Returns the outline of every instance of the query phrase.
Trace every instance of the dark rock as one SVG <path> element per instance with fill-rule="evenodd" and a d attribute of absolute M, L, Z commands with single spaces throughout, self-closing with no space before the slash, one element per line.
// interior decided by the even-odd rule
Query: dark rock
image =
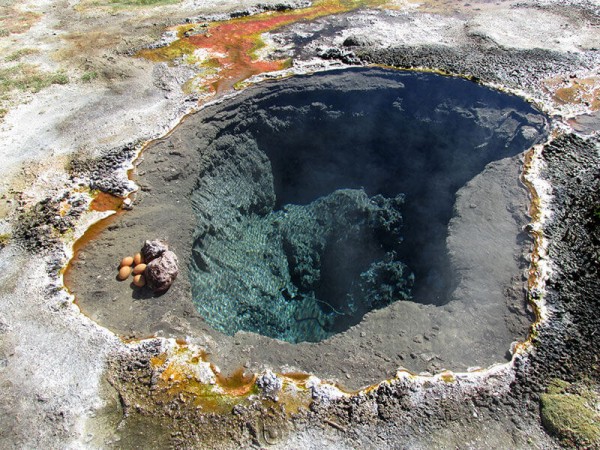
<path fill-rule="evenodd" d="M 472 45 L 468 45 L 451 49 L 442 45 L 399 46 L 391 48 L 379 48 L 372 46 L 352 46 L 344 43 L 344 48 L 327 49 L 317 55 L 324 59 L 335 59 L 352 64 L 368 63 L 383 64 L 401 68 L 427 67 L 454 74 L 470 74 L 472 81 L 481 80 L 500 83 L 506 86 L 535 89 L 535 85 L 552 74 L 567 71 L 574 67 L 591 67 L 593 59 L 584 54 L 564 53 L 541 49 L 522 50 L 484 47 Z M 352 58 L 348 58 L 347 51 L 352 48 Z"/>
<path fill-rule="evenodd" d="M 412 275 L 405 264 L 395 259 L 395 251 L 402 240 L 400 233 L 402 218 L 400 210 L 404 202 L 403 194 L 391 199 L 379 195 L 369 198 L 363 189 L 341 189 L 306 206 L 286 205 L 284 218 L 280 219 L 283 243 L 292 279 L 301 293 L 314 291 L 319 299 L 327 302 L 332 308 L 352 314 L 360 311 L 361 315 L 368 310 L 385 306 L 391 302 L 390 294 L 397 298 L 410 298 L 410 288 L 412 284 Z M 361 247 L 355 244 L 361 242 Z"/>
<path fill-rule="evenodd" d="M 147 240 L 145 242 L 141 252 L 147 264 L 161 255 L 168 250 L 168 245 L 158 240 L 151 241 Z"/>
<path fill-rule="evenodd" d="M 146 284 L 156 293 L 162 293 L 168 290 L 177 276 L 179 271 L 178 266 L 178 260 L 176 256 L 172 251 L 166 250 L 158 257 L 151 260 L 148 264 L 145 271 Z M 156 243 L 160 241 L 152 241 Z"/>
<path fill-rule="evenodd" d="M 367 38 L 363 36 L 348 36 L 344 41 L 342 45 L 345 47 L 364 47 L 372 45 L 372 42 Z"/>
<path fill-rule="evenodd" d="M 70 196 L 67 192 L 56 198 L 49 197 L 45 198 L 28 208 L 23 208 L 17 219 L 14 235 L 15 240 L 29 250 L 37 252 L 49 249 L 59 244 L 59 237 L 72 229 L 76 221 L 86 209 L 85 203 L 80 202 L 80 198 L 76 196 Z M 62 213 L 65 201 L 70 207 L 66 214 Z"/>
<path fill-rule="evenodd" d="M 338 60 L 346 64 L 352 65 L 353 64 L 359 64 L 360 60 L 356 57 L 352 51 L 332 47 L 330 48 L 322 49 L 318 52 L 318 56 L 323 59 L 328 60 Z"/>

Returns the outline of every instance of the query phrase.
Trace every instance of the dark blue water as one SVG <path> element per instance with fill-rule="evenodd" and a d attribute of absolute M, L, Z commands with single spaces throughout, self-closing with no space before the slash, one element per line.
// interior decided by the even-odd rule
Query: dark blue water
<path fill-rule="evenodd" d="M 191 276 L 195 304 L 209 323 L 229 335 L 243 329 L 292 342 L 319 341 L 358 323 L 367 311 L 401 300 L 440 305 L 446 303 L 458 279 L 448 261 L 445 243 L 456 192 L 491 162 L 524 152 L 545 135 L 545 117 L 521 99 L 461 79 L 377 69 L 357 69 L 290 79 L 260 87 L 231 102 L 208 111 L 198 131 L 204 142 L 199 149 L 199 180 L 193 196 L 198 222 Z"/>

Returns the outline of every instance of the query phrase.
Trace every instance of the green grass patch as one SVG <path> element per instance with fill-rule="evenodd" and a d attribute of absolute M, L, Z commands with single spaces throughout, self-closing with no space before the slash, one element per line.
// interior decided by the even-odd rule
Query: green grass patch
<path fill-rule="evenodd" d="M 26 92 L 35 93 L 53 84 L 59 84 L 63 85 L 69 82 L 68 76 L 61 72 L 46 72 L 42 71 L 35 65 L 21 63 L 11 67 L 0 69 L 0 94 L 4 94 L 11 91 L 16 90 Z"/>
<path fill-rule="evenodd" d="M 5 57 L 5 60 L 10 62 L 17 61 L 18 61 L 24 57 L 27 56 L 39 53 L 39 50 L 34 48 L 25 48 L 18 50 Z"/>
<path fill-rule="evenodd" d="M 549 433 L 560 439 L 563 445 L 576 448 L 600 448 L 600 414 L 596 409 L 599 402 L 598 396 L 588 386 L 572 384 L 559 380 L 552 380 L 547 393 L 541 396 L 541 421 Z"/>
<path fill-rule="evenodd" d="M 90 71 L 85 73 L 81 76 L 81 81 L 88 83 L 91 82 L 99 77 L 99 76 L 98 72 L 94 71 Z"/>

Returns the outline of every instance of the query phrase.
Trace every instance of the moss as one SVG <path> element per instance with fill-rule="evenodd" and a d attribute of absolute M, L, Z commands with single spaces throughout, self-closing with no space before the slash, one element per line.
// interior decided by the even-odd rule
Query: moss
<path fill-rule="evenodd" d="M 563 380 L 558 379 L 554 379 L 552 380 L 551 380 L 547 389 L 547 393 L 550 394 L 561 394 L 565 392 L 571 385 L 567 382 Z"/>
<path fill-rule="evenodd" d="M 98 78 L 98 72 L 94 71 L 90 71 L 85 73 L 81 76 L 81 81 L 86 82 L 90 82 Z"/>
<path fill-rule="evenodd" d="M 65 84 L 69 81 L 67 76 L 61 72 L 46 72 L 40 71 L 38 67 L 34 65 L 21 63 L 11 67 L 0 69 L 0 94 L 5 94 L 10 91 L 14 90 L 35 93 L 53 84 Z"/>
<path fill-rule="evenodd" d="M 587 386 L 581 385 L 573 385 L 561 380 L 553 380 L 548 388 L 548 393 L 541 395 L 541 415 L 542 423 L 549 433 L 560 439 L 563 445 L 576 448 L 600 448 L 600 416 L 595 407 L 599 403 L 597 394 Z"/>
<path fill-rule="evenodd" d="M 29 48 L 24 48 L 19 50 L 18 50 L 5 57 L 5 60 L 10 62 L 17 61 L 23 58 L 23 57 L 39 53 L 39 49 Z"/>
<path fill-rule="evenodd" d="M 4 234 L 0 234 L 0 249 L 4 248 L 5 247 L 9 244 L 11 236 L 9 233 L 2 233 Z"/>

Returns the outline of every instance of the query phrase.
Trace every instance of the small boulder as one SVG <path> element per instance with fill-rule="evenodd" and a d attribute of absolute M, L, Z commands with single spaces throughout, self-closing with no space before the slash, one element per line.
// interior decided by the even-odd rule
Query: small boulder
<path fill-rule="evenodd" d="M 125 198 L 122 203 L 122 208 L 126 210 L 132 210 L 133 208 L 133 201 L 129 198 Z"/>
<path fill-rule="evenodd" d="M 344 40 L 342 45 L 345 47 L 364 47 L 368 46 L 373 45 L 373 44 L 368 37 L 364 36 L 350 35 Z"/>
<path fill-rule="evenodd" d="M 141 253 L 145 262 L 148 263 L 162 255 L 164 252 L 168 251 L 168 245 L 161 241 L 157 240 L 150 241 L 146 240 L 143 247 Z"/>
<path fill-rule="evenodd" d="M 156 293 L 162 293 L 168 290 L 178 275 L 178 260 L 176 256 L 172 251 L 166 250 L 159 256 L 151 260 L 147 265 L 144 273 L 144 277 L 147 285 L 150 288 Z"/>
<path fill-rule="evenodd" d="M 274 401 L 278 401 L 278 395 L 281 390 L 283 386 L 283 382 L 281 378 L 277 377 L 272 371 L 268 370 L 264 373 L 257 379 L 256 384 L 262 391 L 264 396 L 273 400 Z"/>

